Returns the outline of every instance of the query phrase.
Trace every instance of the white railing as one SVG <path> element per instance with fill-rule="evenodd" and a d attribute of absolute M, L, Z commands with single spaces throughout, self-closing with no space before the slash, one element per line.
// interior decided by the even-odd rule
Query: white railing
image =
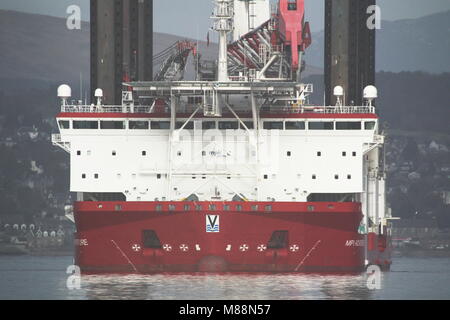
<path fill-rule="evenodd" d="M 313 84 L 306 84 L 302 87 L 304 88 L 302 89 L 304 93 L 312 93 L 314 92 L 314 88 Z"/>
<path fill-rule="evenodd" d="M 70 153 L 70 142 L 68 142 L 62 141 L 62 139 L 61 134 L 52 134 L 52 144 L 61 148 L 67 152 Z"/>
<path fill-rule="evenodd" d="M 150 113 L 152 107 L 148 106 L 143 106 L 136 107 L 128 106 L 103 106 L 81 105 L 62 105 L 61 108 L 61 112 L 66 113 Z"/>
<path fill-rule="evenodd" d="M 378 144 L 384 144 L 385 140 L 385 136 L 377 134 L 376 134 L 374 138 L 374 142 Z"/>
<path fill-rule="evenodd" d="M 281 107 L 270 107 L 266 112 L 273 113 L 291 113 L 295 114 L 300 113 L 341 114 L 375 114 L 375 107 L 371 106 L 315 106 L 295 105 Z M 151 113 L 153 107 L 149 106 L 141 106 L 137 107 L 127 106 L 103 106 L 79 105 L 66 105 L 61 107 L 61 112 L 66 113 L 126 113 L 130 114 L 147 113 Z M 313 88 L 305 87 L 305 92 L 309 92 Z M 193 110 L 198 106 L 191 106 L 188 110 Z M 236 111 L 245 111 L 236 109 Z"/>
<path fill-rule="evenodd" d="M 52 143 L 57 144 L 57 143 L 61 143 L 62 141 L 61 135 L 59 134 L 52 134 Z"/>
<path fill-rule="evenodd" d="M 298 114 L 304 113 L 308 113 L 331 114 L 375 114 L 375 108 L 367 106 L 359 106 L 337 107 L 329 107 L 307 106 L 289 106 L 291 107 L 276 108 L 272 108 L 268 111 L 271 113 L 295 113 L 293 114 L 300 113 Z"/>

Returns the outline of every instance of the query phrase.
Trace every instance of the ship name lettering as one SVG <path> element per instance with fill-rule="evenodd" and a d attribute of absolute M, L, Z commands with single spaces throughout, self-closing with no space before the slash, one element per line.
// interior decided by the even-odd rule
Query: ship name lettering
<path fill-rule="evenodd" d="M 365 246 L 365 240 L 347 240 L 345 246 L 350 247 L 361 247 Z"/>

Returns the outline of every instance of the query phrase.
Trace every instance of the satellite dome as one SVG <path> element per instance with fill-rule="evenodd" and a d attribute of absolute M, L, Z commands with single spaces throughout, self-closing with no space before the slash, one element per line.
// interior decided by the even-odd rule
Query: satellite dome
<path fill-rule="evenodd" d="M 61 98 L 70 98 L 71 96 L 71 90 L 70 86 L 64 84 L 60 86 L 59 86 L 57 91 L 58 93 L 58 97 Z"/>
<path fill-rule="evenodd" d="M 378 98 L 377 88 L 374 86 L 370 85 L 366 87 L 365 86 L 363 93 L 364 100 L 365 99 L 374 99 Z"/>
<path fill-rule="evenodd" d="M 103 96 L 103 90 L 99 88 L 95 90 L 95 92 L 94 96 L 98 98 L 104 97 Z"/>
<path fill-rule="evenodd" d="M 334 86 L 334 91 L 333 91 L 335 96 L 343 96 L 344 94 L 344 90 L 342 86 L 336 86 L 335 88 Z"/>

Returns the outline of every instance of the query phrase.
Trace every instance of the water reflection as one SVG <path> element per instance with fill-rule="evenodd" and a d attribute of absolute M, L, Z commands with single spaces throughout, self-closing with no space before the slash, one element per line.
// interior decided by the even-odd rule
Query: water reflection
<path fill-rule="evenodd" d="M 382 273 L 381 280 L 381 290 L 369 290 L 366 285 L 367 278 L 365 274 L 350 275 L 310 274 L 228 274 L 124 275 L 112 275 L 82 276 L 81 290 L 69 290 L 67 286 L 68 275 L 66 271 L 68 266 L 73 264 L 72 257 L 0 256 L 0 299 L 128 299 L 147 299 L 164 300 L 173 299 L 186 300 L 190 299 L 197 300 L 265 299 L 269 300 L 330 299 L 450 299 L 450 258 L 396 258 L 391 271 Z"/>
<path fill-rule="evenodd" d="M 270 274 L 255 275 L 249 274 L 167 274 L 164 275 L 88 275 L 82 276 L 82 289 L 73 292 L 73 298 L 93 299 L 154 300 L 239 300 L 243 299 L 258 300 L 288 300 L 311 299 L 372 299 L 372 291 L 366 287 L 366 274 L 348 275 L 280 274 L 276 275 Z"/>

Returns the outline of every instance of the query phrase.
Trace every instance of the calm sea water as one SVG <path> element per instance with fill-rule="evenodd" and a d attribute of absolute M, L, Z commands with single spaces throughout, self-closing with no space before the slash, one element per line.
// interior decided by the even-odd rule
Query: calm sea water
<path fill-rule="evenodd" d="M 0 299 L 48 299 L 52 300 L 83 299 L 148 299 L 152 300 L 181 299 L 204 300 L 215 299 L 219 300 L 260 299 L 268 300 L 327 299 L 450 299 L 450 258 L 395 258 L 391 271 L 383 273 L 381 279 L 381 290 L 369 290 L 366 284 L 367 276 L 363 274 L 353 275 L 252 274 L 224 274 L 220 275 L 202 274 L 152 275 L 134 275 L 82 276 L 80 289 L 71 290 L 67 289 L 67 268 L 74 260 L 70 257 L 0 256 Z"/>

